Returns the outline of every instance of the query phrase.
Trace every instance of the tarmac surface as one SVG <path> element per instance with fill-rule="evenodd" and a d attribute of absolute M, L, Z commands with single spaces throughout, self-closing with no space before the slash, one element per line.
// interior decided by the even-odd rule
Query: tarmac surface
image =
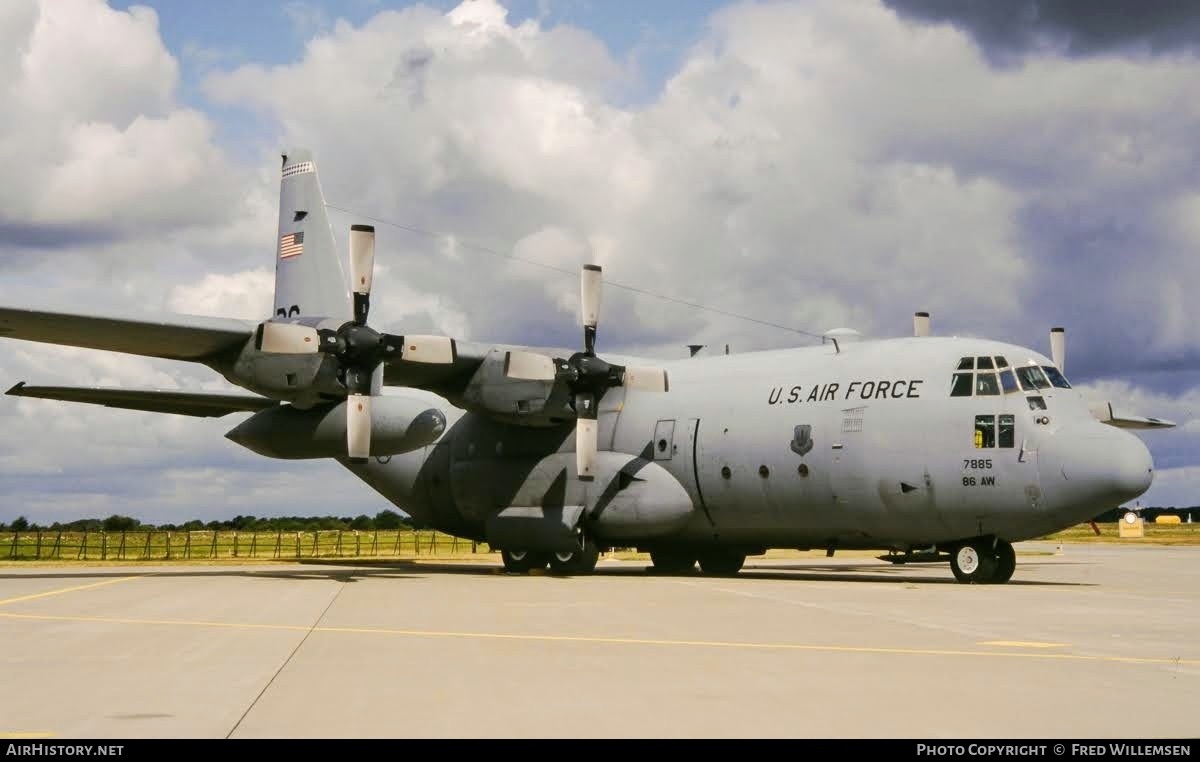
<path fill-rule="evenodd" d="M 1200 547 L 1052 545 L 1024 543 L 1012 583 L 996 586 L 956 585 L 946 565 L 893 566 L 867 557 L 752 560 L 737 578 L 651 576 L 642 562 L 602 561 L 595 577 L 506 576 L 496 564 L 442 562 L 225 566 L 0 566 L 0 738 L 293 737 L 526 737 L 1117 738 L 1196 738 L 1200 725 Z"/>

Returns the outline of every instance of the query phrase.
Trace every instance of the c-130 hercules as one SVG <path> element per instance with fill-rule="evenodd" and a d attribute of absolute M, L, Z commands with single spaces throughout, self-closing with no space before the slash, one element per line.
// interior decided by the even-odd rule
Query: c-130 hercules
<path fill-rule="evenodd" d="M 928 315 L 916 314 L 914 337 L 862 342 L 846 331 L 820 346 L 649 363 L 597 355 L 601 268 L 589 265 L 582 270 L 583 350 L 554 352 L 462 342 L 444 337 L 381 334 L 368 325 L 374 254 L 374 228 L 355 225 L 350 232 L 350 297 L 310 152 L 296 149 L 282 158 L 274 315 L 262 322 L 174 315 L 128 318 L 0 308 L 0 336 L 203 363 L 252 395 L 15 385 L 8 394 L 196 416 L 253 412 L 226 437 L 268 458 L 334 458 L 419 524 L 498 547 L 506 569 L 519 573 L 548 566 L 557 574 L 590 574 L 602 548 L 635 546 L 648 551 L 658 571 L 735 574 L 749 556 L 771 548 L 884 550 L 895 561 L 946 559 L 960 583 L 1002 583 L 1015 569 L 1014 543 L 1072 526 L 1147 491 L 1154 471 L 1147 447 L 1121 428 L 1172 426 L 1159 419 L 1116 417 L 1108 404 L 1090 407 L 1063 376 L 1063 331 L 1051 332 L 1053 361 L 1033 350 L 993 341 L 929 336 Z"/>

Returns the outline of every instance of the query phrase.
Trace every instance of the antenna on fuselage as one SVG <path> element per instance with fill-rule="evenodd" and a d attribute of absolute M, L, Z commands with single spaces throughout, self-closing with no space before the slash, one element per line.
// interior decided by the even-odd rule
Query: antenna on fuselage
<path fill-rule="evenodd" d="M 920 311 L 914 314 L 913 322 L 914 330 L 914 336 L 919 337 L 926 337 L 930 335 L 931 329 L 931 320 L 928 312 Z"/>
<path fill-rule="evenodd" d="M 687 346 L 690 353 L 689 357 L 693 357 L 706 345 L 698 344 L 689 344 Z"/>

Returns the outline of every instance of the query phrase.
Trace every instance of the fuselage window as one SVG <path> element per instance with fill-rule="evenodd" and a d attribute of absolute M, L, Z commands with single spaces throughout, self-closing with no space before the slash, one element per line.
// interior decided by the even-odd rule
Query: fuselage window
<path fill-rule="evenodd" d="M 998 443 L 999 447 L 1004 448 L 1013 448 L 1015 439 L 1015 416 L 1010 414 L 1001 414 L 999 418 Z"/>
<path fill-rule="evenodd" d="M 1000 388 L 998 384 L 996 374 L 992 373 L 980 373 L 976 375 L 976 384 L 975 386 L 976 394 L 982 396 L 994 396 L 1000 394 Z"/>
<path fill-rule="evenodd" d="M 1002 356 L 996 356 L 995 358 L 996 368 L 1005 368 L 1009 367 L 1008 361 Z"/>
<path fill-rule="evenodd" d="M 1008 394 L 1020 391 L 1015 377 L 1011 370 L 1005 370 L 1000 373 L 1000 382 L 1004 394 Z"/>
<path fill-rule="evenodd" d="M 974 441 L 975 448 L 994 448 L 996 443 L 995 439 L 996 431 L 996 417 L 993 415 L 977 415 L 975 418 Z"/>
<path fill-rule="evenodd" d="M 958 365 L 957 370 L 974 370 L 974 358 L 970 357 L 963 357 Z"/>
<path fill-rule="evenodd" d="M 965 373 L 954 373 L 953 378 L 952 387 L 950 396 L 955 397 L 960 397 L 964 396 L 969 397 L 972 395 L 972 388 L 973 374 L 969 372 Z"/>
<path fill-rule="evenodd" d="M 991 357 L 978 357 L 976 360 L 976 368 L 982 370 L 990 370 L 994 369 L 993 361 Z"/>
<path fill-rule="evenodd" d="M 1030 409 L 1033 410 L 1046 410 L 1047 408 L 1043 397 L 1039 395 L 1040 396 L 1030 396 L 1026 398 Z"/>
<path fill-rule="evenodd" d="M 1055 366 L 1041 366 L 1044 372 L 1053 386 L 1058 388 L 1069 389 L 1072 387 L 1060 371 Z"/>
<path fill-rule="evenodd" d="M 1049 388 L 1051 385 L 1039 367 L 1035 366 L 1021 366 L 1016 368 L 1016 373 L 1022 387 L 1025 391 L 1034 391 L 1038 389 L 1042 389 Z"/>

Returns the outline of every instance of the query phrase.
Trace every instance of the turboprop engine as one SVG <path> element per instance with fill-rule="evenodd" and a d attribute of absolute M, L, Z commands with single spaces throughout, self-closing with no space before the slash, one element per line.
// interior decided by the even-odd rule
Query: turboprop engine
<path fill-rule="evenodd" d="M 283 459 L 307 459 L 346 456 L 347 428 L 348 416 L 344 406 L 359 403 L 352 397 L 334 406 L 304 410 L 287 405 L 260 411 L 228 432 L 227 438 L 261 455 Z M 399 396 L 379 396 L 373 398 L 372 417 L 373 434 L 370 441 L 370 455 L 379 457 L 406 453 L 434 443 L 446 429 L 446 416 L 424 400 Z"/>

